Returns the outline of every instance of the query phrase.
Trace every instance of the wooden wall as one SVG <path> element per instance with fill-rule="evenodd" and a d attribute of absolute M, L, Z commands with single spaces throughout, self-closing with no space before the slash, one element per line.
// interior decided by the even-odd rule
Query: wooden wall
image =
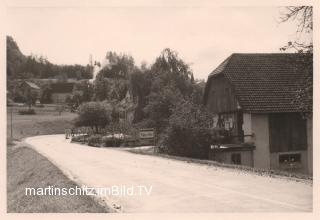
<path fill-rule="evenodd" d="M 206 105 L 209 111 L 213 112 L 214 113 L 229 112 L 236 111 L 237 109 L 237 99 L 236 99 L 234 91 L 231 85 L 223 75 L 220 75 L 210 79 L 209 91 L 208 93 Z"/>

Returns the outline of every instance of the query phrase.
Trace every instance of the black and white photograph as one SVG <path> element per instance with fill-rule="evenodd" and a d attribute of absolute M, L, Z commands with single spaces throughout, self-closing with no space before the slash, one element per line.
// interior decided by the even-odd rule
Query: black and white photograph
<path fill-rule="evenodd" d="M 5 179 L 4 211 L 6 215 L 17 213 L 92 213 L 103 213 L 105 217 L 127 214 L 147 214 L 151 216 L 162 214 L 223 214 L 233 213 L 308 214 L 311 219 L 319 207 L 314 180 L 318 169 L 315 162 L 320 158 L 313 154 L 313 140 L 316 136 L 313 112 L 317 107 L 314 101 L 314 47 L 313 26 L 318 9 L 314 2 L 284 1 L 272 5 L 231 1 L 227 4 L 174 1 L 81 1 L 62 1 L 4 1 L 5 20 L 2 32 L 4 66 L 2 77 L 4 140 L 3 158 Z"/>

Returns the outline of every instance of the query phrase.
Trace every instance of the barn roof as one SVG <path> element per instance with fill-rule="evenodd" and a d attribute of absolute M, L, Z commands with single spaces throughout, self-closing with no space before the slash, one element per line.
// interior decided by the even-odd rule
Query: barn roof
<path fill-rule="evenodd" d="M 72 93 L 74 87 L 74 83 L 54 83 L 52 84 L 51 85 L 51 92 L 54 93 Z"/>
<path fill-rule="evenodd" d="M 211 81 L 218 75 L 224 75 L 233 87 L 237 98 L 242 109 L 249 112 L 256 113 L 298 112 L 302 105 L 294 101 L 298 90 L 305 87 L 308 82 L 312 82 L 312 54 L 282 53 L 277 54 L 233 54 L 229 57 L 212 72 L 210 74 L 206 86 L 204 99 L 206 104 L 206 102 Z M 304 109 L 312 110 L 312 99 L 307 99 L 303 101 Z M 305 65 L 308 61 L 311 65 Z"/>
<path fill-rule="evenodd" d="M 39 87 L 35 84 L 35 83 L 27 81 L 24 81 L 24 83 L 25 83 L 30 87 L 34 89 L 40 90 L 39 89 L 41 88 Z"/>

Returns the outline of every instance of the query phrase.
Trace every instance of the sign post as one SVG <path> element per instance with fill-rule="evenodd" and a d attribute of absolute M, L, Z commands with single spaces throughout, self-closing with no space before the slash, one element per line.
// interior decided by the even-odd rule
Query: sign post
<path fill-rule="evenodd" d="M 145 129 L 140 129 L 139 134 L 139 139 L 142 141 L 148 141 L 150 144 L 151 140 L 154 146 L 154 150 L 155 148 L 155 129 L 153 128 L 149 128 Z"/>

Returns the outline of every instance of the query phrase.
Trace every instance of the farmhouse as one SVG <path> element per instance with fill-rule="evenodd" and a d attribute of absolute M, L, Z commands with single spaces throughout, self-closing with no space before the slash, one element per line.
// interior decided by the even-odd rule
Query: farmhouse
<path fill-rule="evenodd" d="M 57 104 L 64 103 L 65 103 L 66 99 L 68 96 L 72 96 L 72 94 L 74 87 L 74 83 L 70 83 L 66 82 L 67 83 L 63 83 L 57 82 L 59 83 L 55 83 L 51 84 L 51 96 L 52 102 Z"/>
<path fill-rule="evenodd" d="M 229 138 L 225 143 L 211 146 L 210 158 L 221 162 L 248 165 L 254 167 L 266 169 L 276 169 L 289 170 L 295 172 L 312 173 L 312 96 L 301 95 L 304 88 L 312 82 L 312 55 L 300 54 L 233 54 L 217 67 L 208 77 L 204 97 L 204 102 L 208 110 L 214 114 L 212 127 L 227 130 Z"/>
<path fill-rule="evenodd" d="M 19 86 L 19 90 L 21 91 L 21 95 L 24 97 L 27 97 L 33 94 L 37 100 L 38 98 L 39 100 L 40 92 L 40 87 L 34 83 L 32 82 L 26 81 L 22 81 L 24 82 L 21 82 Z"/>

